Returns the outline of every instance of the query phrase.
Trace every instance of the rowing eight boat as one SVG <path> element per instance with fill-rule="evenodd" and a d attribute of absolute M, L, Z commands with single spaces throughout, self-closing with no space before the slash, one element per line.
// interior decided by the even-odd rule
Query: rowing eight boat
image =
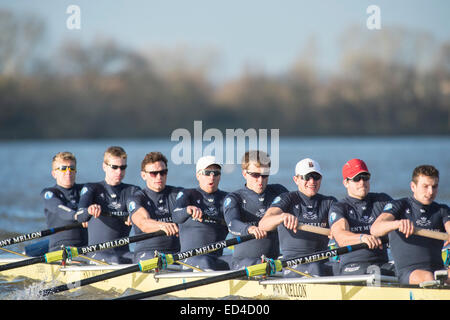
<path fill-rule="evenodd" d="M 206 286 L 175 292 L 171 295 L 180 298 L 220 299 L 227 298 L 239 297 L 251 299 L 350 300 L 402 300 L 406 299 L 445 300 L 450 300 L 450 290 L 449 286 L 422 288 L 415 286 L 400 287 L 396 282 L 396 277 L 387 277 L 373 274 L 361 276 L 345 276 L 306 278 L 283 278 L 277 275 L 265 278 L 228 280 Z M 92 284 L 95 288 L 106 291 L 113 290 L 120 294 L 130 289 L 144 292 L 204 278 L 225 272 L 176 272 L 173 268 L 159 273 L 151 272 L 137 272 L 110 279 Z M 57 282 L 66 283 L 76 281 L 126 267 L 130 265 L 85 266 L 70 265 L 62 268 L 60 264 L 39 264 L 1 272 L 0 275 L 11 280 L 18 277 L 24 277 L 53 284 Z M 20 259 L 0 259 L 0 264 L 9 263 Z"/>

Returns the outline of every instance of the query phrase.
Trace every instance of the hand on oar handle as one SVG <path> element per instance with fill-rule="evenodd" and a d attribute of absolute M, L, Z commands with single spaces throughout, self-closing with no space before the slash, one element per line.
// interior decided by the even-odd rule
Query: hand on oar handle
<path fill-rule="evenodd" d="M 191 216 L 193 220 L 197 220 L 201 222 L 203 221 L 202 212 L 203 211 L 199 208 L 195 206 L 187 206 L 186 211 Z"/>
<path fill-rule="evenodd" d="M 373 249 L 378 248 L 382 249 L 382 243 L 381 239 L 375 236 L 368 234 L 360 234 L 360 241 L 361 243 L 365 243 L 368 245 L 369 249 Z"/>
<path fill-rule="evenodd" d="M 407 238 L 413 234 L 414 232 L 414 225 L 412 221 L 408 219 L 403 219 L 399 220 L 395 220 L 397 221 L 397 228 L 399 231 L 400 232 L 404 234 L 406 238 Z"/>
<path fill-rule="evenodd" d="M 177 224 L 173 223 L 169 223 L 161 222 L 159 225 L 160 230 L 164 231 L 165 232 L 167 236 L 178 236 L 179 229 L 178 228 Z"/>
<path fill-rule="evenodd" d="M 295 216 L 291 214 L 287 213 L 282 213 L 282 215 L 281 216 L 283 225 L 288 229 L 293 231 L 295 233 L 297 232 L 298 226 L 298 218 Z"/>
<path fill-rule="evenodd" d="M 93 216 L 95 217 L 93 218 L 98 218 L 100 216 L 101 212 L 101 206 L 97 204 L 93 204 L 88 207 L 88 213 Z"/>
<path fill-rule="evenodd" d="M 267 232 L 261 229 L 256 226 L 250 226 L 248 229 L 248 233 L 254 235 L 256 239 L 262 239 L 266 237 L 267 237 Z"/>

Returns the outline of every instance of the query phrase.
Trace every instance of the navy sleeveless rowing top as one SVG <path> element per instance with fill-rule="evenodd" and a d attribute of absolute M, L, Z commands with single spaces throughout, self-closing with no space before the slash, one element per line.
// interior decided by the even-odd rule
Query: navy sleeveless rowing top
<path fill-rule="evenodd" d="M 84 185 L 78 184 L 74 184 L 73 187 L 67 189 L 57 185 L 49 188 L 45 188 L 40 192 L 44 200 L 44 211 L 46 218 L 48 228 L 52 228 L 59 227 L 71 224 L 77 221 L 75 216 L 77 212 L 80 196 L 80 191 Z M 78 247 L 87 245 L 88 236 L 86 228 L 80 228 L 60 232 L 50 236 L 49 247 L 49 251 L 52 251 L 61 249 L 61 245 L 68 246 L 74 246 Z"/>

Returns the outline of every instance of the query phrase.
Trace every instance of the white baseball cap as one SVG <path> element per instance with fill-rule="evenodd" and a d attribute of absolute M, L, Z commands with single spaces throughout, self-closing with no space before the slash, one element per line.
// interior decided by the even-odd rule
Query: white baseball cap
<path fill-rule="evenodd" d="M 217 165 L 221 167 L 221 165 L 216 159 L 214 156 L 203 156 L 205 157 L 201 157 L 197 162 L 196 167 L 196 172 L 198 172 L 200 170 L 206 169 L 208 166 L 213 165 Z"/>
<path fill-rule="evenodd" d="M 308 158 L 307 158 L 300 161 L 296 164 L 295 171 L 295 175 L 305 175 L 311 172 L 316 172 L 322 175 L 322 173 L 319 165 L 315 160 Z"/>

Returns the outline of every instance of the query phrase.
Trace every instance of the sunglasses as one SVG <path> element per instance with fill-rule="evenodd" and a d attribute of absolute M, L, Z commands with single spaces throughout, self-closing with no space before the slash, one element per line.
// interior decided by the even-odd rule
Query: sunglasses
<path fill-rule="evenodd" d="M 143 171 L 146 173 L 150 174 L 151 177 L 157 177 L 158 173 L 159 174 L 162 176 L 163 176 L 167 175 L 168 171 L 168 169 L 162 169 L 164 170 L 156 171 Z"/>
<path fill-rule="evenodd" d="M 213 175 L 214 177 L 219 176 L 221 175 L 221 171 L 215 170 L 206 170 L 204 169 L 200 171 L 201 174 L 207 176 Z"/>
<path fill-rule="evenodd" d="M 264 179 L 268 178 L 269 176 L 270 175 L 265 175 L 258 173 L 255 172 L 251 172 L 247 171 L 247 174 L 251 176 L 253 178 L 257 179 L 261 177 Z"/>
<path fill-rule="evenodd" d="M 363 181 L 369 181 L 370 179 L 370 174 L 366 174 L 368 173 L 364 174 L 359 174 L 353 178 L 352 179 L 348 178 L 347 179 L 347 180 L 351 180 L 355 182 L 359 182 L 362 178 Z"/>
<path fill-rule="evenodd" d="M 70 173 L 71 172 L 76 172 L 76 167 L 74 166 L 68 166 L 65 165 L 55 168 L 55 170 L 60 170 L 58 171 L 66 172 L 68 169 Z"/>
<path fill-rule="evenodd" d="M 105 164 L 110 167 L 114 170 L 116 170 L 120 168 L 121 170 L 125 170 L 127 167 L 127 165 L 123 165 L 119 166 L 120 165 L 114 165 L 106 163 Z"/>
<path fill-rule="evenodd" d="M 311 172 L 305 175 L 300 175 L 300 176 L 303 180 L 308 181 L 312 178 L 314 181 L 318 181 L 318 180 L 322 179 L 322 177 L 319 173 L 315 172 Z"/>

